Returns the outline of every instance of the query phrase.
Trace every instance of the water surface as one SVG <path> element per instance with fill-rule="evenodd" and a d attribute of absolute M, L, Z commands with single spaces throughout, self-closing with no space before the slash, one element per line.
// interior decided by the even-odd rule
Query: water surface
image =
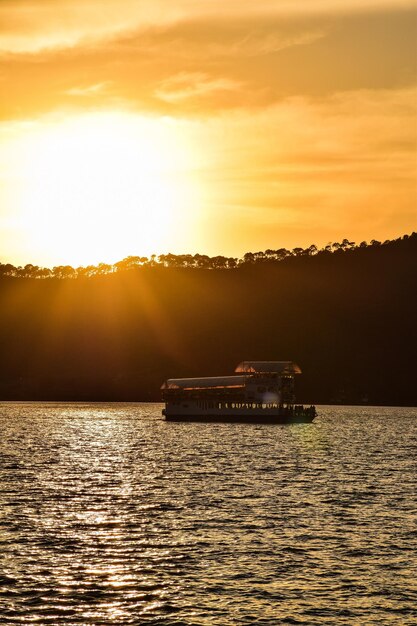
<path fill-rule="evenodd" d="M 0 405 L 0 615 L 2 624 L 71 624 L 262 625 L 291 624 L 320 625 L 415 624 L 417 617 L 416 447 L 417 441 L 417 408 L 321 407 L 315 423 L 294 426 L 166 423 L 160 418 L 161 404 L 62 404 L 4 403 Z"/>

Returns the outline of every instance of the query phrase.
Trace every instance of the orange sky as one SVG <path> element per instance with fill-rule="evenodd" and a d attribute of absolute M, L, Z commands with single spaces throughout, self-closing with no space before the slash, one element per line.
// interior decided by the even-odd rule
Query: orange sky
<path fill-rule="evenodd" d="M 48 264 L 112 262 L 131 254 L 182 252 L 235 255 L 262 249 L 320 244 L 347 238 L 356 241 L 392 238 L 417 229 L 416 164 L 416 3 L 406 0 L 183 0 L 82 0 L 0 0 L 0 262 Z"/>

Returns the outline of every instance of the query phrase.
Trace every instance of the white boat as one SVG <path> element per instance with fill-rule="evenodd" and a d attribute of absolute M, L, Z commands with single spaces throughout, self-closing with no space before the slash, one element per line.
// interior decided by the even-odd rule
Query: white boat
<path fill-rule="evenodd" d="M 294 377 L 302 372 L 298 365 L 291 361 L 244 361 L 237 366 L 234 375 L 217 377 L 167 379 L 161 387 L 165 408 L 162 413 L 167 421 L 218 421 L 268 423 L 304 423 L 313 421 L 317 411 L 314 406 L 305 407 L 295 404 Z"/>

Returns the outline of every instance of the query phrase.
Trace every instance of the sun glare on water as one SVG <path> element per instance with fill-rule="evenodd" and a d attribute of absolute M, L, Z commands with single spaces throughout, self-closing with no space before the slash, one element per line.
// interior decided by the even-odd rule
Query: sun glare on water
<path fill-rule="evenodd" d="M 20 164 L 17 212 L 19 220 L 30 240 L 30 248 L 38 259 L 41 251 L 44 262 L 80 264 L 103 262 L 114 262 L 131 254 L 147 255 L 176 247 L 190 226 L 197 193 L 197 185 L 190 173 L 192 158 L 191 152 L 176 123 L 169 119 L 146 118 L 130 114 L 107 113 L 86 115 L 29 129 L 24 141 Z"/>

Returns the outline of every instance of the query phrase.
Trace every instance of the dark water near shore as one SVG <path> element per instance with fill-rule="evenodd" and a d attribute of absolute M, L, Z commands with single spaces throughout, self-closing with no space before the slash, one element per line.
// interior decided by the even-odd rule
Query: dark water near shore
<path fill-rule="evenodd" d="M 416 481 L 417 409 L 391 408 L 322 407 L 314 424 L 292 426 L 166 423 L 160 419 L 160 405 L 144 404 L 0 404 L 0 620 L 2 624 L 73 624 L 260 625 L 293 624 L 319 625 L 416 624 L 417 615 L 417 572 Z"/>

